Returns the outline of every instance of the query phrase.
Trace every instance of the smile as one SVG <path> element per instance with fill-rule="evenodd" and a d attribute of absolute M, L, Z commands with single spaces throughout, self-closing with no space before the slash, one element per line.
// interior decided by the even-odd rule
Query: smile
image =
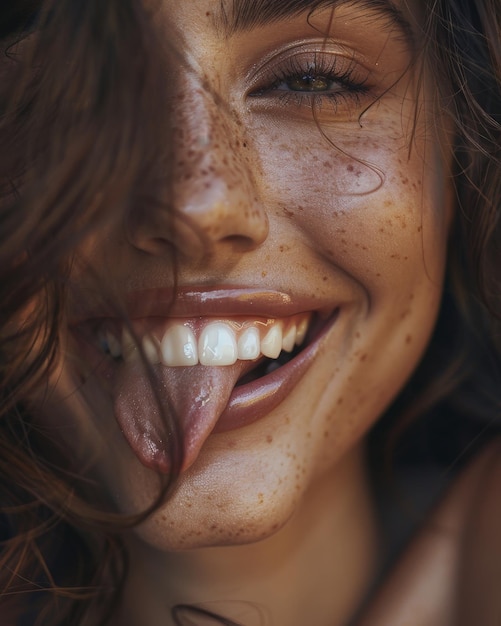
<path fill-rule="evenodd" d="M 240 290 L 222 298 L 220 292 L 186 297 L 182 292 L 174 307 L 164 307 L 175 314 L 168 317 L 159 316 L 162 305 L 159 296 L 150 307 L 145 299 L 129 315 L 131 321 L 127 324 L 115 316 L 103 315 L 87 323 L 87 342 L 91 337 L 95 352 L 107 357 L 102 369 L 111 382 L 115 416 L 122 432 L 139 460 L 146 466 L 161 472 L 169 472 L 171 467 L 163 422 L 158 410 L 159 403 L 173 411 L 182 431 L 184 446 L 183 472 L 195 462 L 205 441 L 210 435 L 245 427 L 265 417 L 287 398 L 314 362 L 323 338 L 336 322 L 340 308 L 320 303 L 320 308 L 305 310 L 305 301 L 295 302 L 274 294 L 254 295 L 250 302 L 246 292 Z M 152 369 L 153 379 L 144 368 L 146 361 Z M 222 308 L 230 312 L 225 316 Z"/>

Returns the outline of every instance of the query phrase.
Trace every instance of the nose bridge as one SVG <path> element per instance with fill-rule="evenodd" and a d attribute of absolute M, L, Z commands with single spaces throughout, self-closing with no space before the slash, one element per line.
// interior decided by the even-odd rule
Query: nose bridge
<path fill-rule="evenodd" d="M 184 226 L 189 225 L 209 244 L 228 239 L 243 239 L 253 245 L 258 245 L 266 238 L 268 225 L 264 210 L 257 200 L 256 187 L 250 159 L 244 155 L 247 145 L 238 117 L 230 110 L 229 105 L 212 90 L 204 86 L 190 73 L 182 79 L 172 112 L 170 186 L 172 196 L 171 200 L 175 215 L 179 217 Z"/>

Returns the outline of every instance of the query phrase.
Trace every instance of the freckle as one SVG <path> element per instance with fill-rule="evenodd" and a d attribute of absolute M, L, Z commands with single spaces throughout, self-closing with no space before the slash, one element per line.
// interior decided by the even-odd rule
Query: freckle
<path fill-rule="evenodd" d="M 380 229 L 379 227 L 379 232 L 382 233 L 386 232 L 385 231 L 385 229 L 381 227 Z"/>
<path fill-rule="evenodd" d="M 267 443 L 272 443 L 273 441 L 273 437 L 271 435 L 267 435 L 266 439 Z"/>
<path fill-rule="evenodd" d="M 351 164 L 350 163 L 347 167 L 347 171 L 352 172 L 353 172 L 354 168 L 355 167 Z"/>
<path fill-rule="evenodd" d="M 422 231 L 422 227 L 420 225 L 417 230 L 417 232 L 421 233 L 420 232 Z"/>
<path fill-rule="evenodd" d="M 291 417 L 287 416 L 285 418 L 285 422 L 288 426 L 290 423 L 290 418 Z"/>
<path fill-rule="evenodd" d="M 311 432 L 309 431 L 306 436 L 307 436 L 308 440 L 309 438 L 310 440 L 312 435 Z"/>
<path fill-rule="evenodd" d="M 382 275 L 380 273 L 376 273 L 376 277 L 380 277 Z"/>
<path fill-rule="evenodd" d="M 412 336 L 411 335 L 407 335 L 406 338 L 406 344 L 410 344 L 412 340 Z"/>
<path fill-rule="evenodd" d="M 329 438 L 329 431 L 324 431 L 324 437 L 325 439 Z"/>
<path fill-rule="evenodd" d="M 344 401 L 343 397 L 340 397 L 337 402 L 338 405 L 341 405 L 343 402 Z"/>
<path fill-rule="evenodd" d="M 360 358 L 360 361 L 363 362 L 367 360 L 367 354 L 363 354 Z"/>

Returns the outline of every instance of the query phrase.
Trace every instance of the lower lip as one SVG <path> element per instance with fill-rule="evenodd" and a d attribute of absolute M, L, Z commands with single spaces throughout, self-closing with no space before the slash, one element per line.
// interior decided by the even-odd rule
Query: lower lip
<path fill-rule="evenodd" d="M 336 321 L 339 312 L 337 309 L 311 344 L 290 361 L 273 372 L 244 385 L 236 387 L 230 397 L 228 404 L 219 419 L 213 431 L 215 433 L 220 433 L 244 427 L 260 419 L 276 408 L 291 392 L 312 365 L 320 348 L 323 338 L 328 332 Z"/>

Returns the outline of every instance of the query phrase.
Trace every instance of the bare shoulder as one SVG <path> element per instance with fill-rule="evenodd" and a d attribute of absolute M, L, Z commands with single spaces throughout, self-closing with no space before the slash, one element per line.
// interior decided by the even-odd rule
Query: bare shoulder
<path fill-rule="evenodd" d="M 470 626 L 475 623 L 484 626 L 500 626 L 501 617 L 501 440 L 492 443 L 465 468 L 403 555 L 357 626 Z"/>

